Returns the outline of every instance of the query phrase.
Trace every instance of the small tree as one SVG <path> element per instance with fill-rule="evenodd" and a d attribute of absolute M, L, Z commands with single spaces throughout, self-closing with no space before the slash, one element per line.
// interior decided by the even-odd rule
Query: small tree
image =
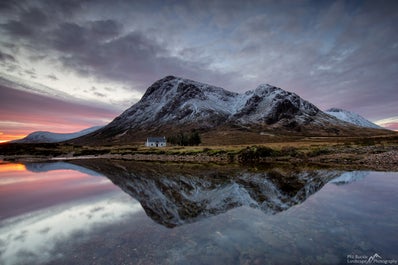
<path fill-rule="evenodd" d="M 169 136 L 167 139 L 168 142 L 172 144 L 183 146 L 189 146 L 198 145 L 201 143 L 201 139 L 199 134 L 197 131 L 193 131 L 190 133 L 186 133 L 180 132 L 176 135 Z"/>
<path fill-rule="evenodd" d="M 201 139 L 199 133 L 197 131 L 193 131 L 190 136 L 189 141 L 189 145 L 199 145 L 201 143 Z"/>

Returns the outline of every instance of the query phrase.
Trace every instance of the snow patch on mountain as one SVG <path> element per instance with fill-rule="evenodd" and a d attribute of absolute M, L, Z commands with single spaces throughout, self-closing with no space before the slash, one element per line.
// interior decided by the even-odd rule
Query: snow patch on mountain
<path fill-rule="evenodd" d="M 255 133 L 278 131 L 282 133 L 298 133 L 302 135 L 340 135 L 356 133 L 367 133 L 348 122 L 336 118 L 323 112 L 313 104 L 303 99 L 296 94 L 268 84 L 263 84 L 254 89 L 241 93 L 232 92 L 219 87 L 183 78 L 172 76 L 167 76 L 151 84 L 140 100 L 100 130 L 75 140 L 74 143 L 113 143 L 141 141 L 150 135 L 162 135 L 169 136 L 183 130 L 188 131 L 195 130 L 212 133 L 216 132 L 235 133 L 243 137 L 246 132 Z M 216 138 L 222 137 L 220 133 L 210 137 Z"/>
<path fill-rule="evenodd" d="M 55 143 L 64 141 L 72 139 L 83 136 L 98 130 L 99 129 L 103 127 L 104 126 L 94 126 L 96 127 L 91 127 L 78 132 L 72 133 L 56 133 L 45 131 L 37 131 L 30 134 L 24 138 L 22 139 L 11 141 L 14 143 Z"/>
<path fill-rule="evenodd" d="M 332 108 L 325 111 L 325 113 L 326 113 L 337 118 L 337 119 L 351 123 L 361 127 L 374 128 L 379 129 L 383 129 L 383 128 L 373 123 L 361 116 L 357 114 L 350 111 L 345 110 L 337 108 Z"/>
<path fill-rule="evenodd" d="M 224 124 L 231 124 L 244 126 L 251 125 L 271 125 L 281 122 L 288 126 L 295 126 L 313 122 L 317 123 L 330 122 L 340 125 L 340 121 L 323 113 L 314 105 L 304 100 L 295 94 L 268 84 L 261 85 L 244 93 L 235 93 L 222 88 L 182 78 L 171 76 L 167 76 L 150 86 L 140 101 L 131 107 L 103 129 L 116 128 L 120 131 L 128 129 L 154 128 L 158 126 L 174 124 L 185 125 L 194 123 L 199 124 L 204 128 L 212 128 Z"/>

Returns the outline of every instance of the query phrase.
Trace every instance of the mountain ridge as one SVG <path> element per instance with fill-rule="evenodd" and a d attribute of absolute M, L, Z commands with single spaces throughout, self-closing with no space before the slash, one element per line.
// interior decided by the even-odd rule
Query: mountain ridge
<path fill-rule="evenodd" d="M 24 138 L 11 141 L 11 143 L 56 143 L 65 141 L 80 137 L 93 132 L 103 127 L 104 126 L 95 126 L 77 132 L 69 133 L 57 133 L 45 131 L 36 131 L 31 133 L 25 137 Z"/>
<path fill-rule="evenodd" d="M 178 132 L 196 130 L 206 134 L 208 138 L 214 137 L 221 132 L 228 132 L 223 138 L 227 138 L 229 132 L 240 135 L 238 141 L 244 141 L 246 131 L 259 135 L 266 132 L 285 134 L 324 136 L 349 135 L 353 132 L 364 134 L 373 132 L 369 131 L 355 132 L 358 127 L 326 114 L 313 104 L 303 99 L 296 94 L 268 84 L 259 85 L 256 89 L 240 93 L 232 92 L 223 88 L 175 76 L 166 76 L 152 84 L 146 91 L 140 101 L 133 105 L 103 128 L 86 136 L 81 137 L 73 141 L 75 143 L 86 144 L 107 143 L 105 144 L 140 142 L 149 136 L 156 135 L 169 136 Z"/>

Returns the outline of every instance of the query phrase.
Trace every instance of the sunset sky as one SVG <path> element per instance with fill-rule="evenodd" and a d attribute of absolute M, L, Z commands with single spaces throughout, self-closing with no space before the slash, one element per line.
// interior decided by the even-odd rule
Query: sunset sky
<path fill-rule="evenodd" d="M 296 0 L 280 1 L 156 1 L 104 0 L 100 1 L 64 0 L 13 0 L 1 0 L 0 5 L 0 142 L 20 138 L 33 131 L 73 132 L 97 125 L 104 125 L 140 99 L 147 87 L 157 80 L 167 75 L 179 76 L 219 86 L 232 91 L 241 92 L 253 89 L 261 83 L 268 83 L 296 93 L 324 110 L 331 107 L 343 108 L 357 113 L 378 124 L 398 131 L 398 1 L 300 1 Z"/>

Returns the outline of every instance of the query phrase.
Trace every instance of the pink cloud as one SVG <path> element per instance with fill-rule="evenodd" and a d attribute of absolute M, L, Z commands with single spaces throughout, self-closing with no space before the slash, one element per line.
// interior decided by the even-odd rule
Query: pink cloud
<path fill-rule="evenodd" d="M 398 131 L 398 121 L 396 122 L 391 122 L 382 124 L 382 126 L 390 130 Z"/>
<path fill-rule="evenodd" d="M 109 122 L 118 115 L 117 111 L 95 106 L 89 106 L 79 103 L 69 102 L 59 99 L 52 98 L 48 96 L 40 95 L 1 86 L 0 111 L 0 141 L 17 139 L 32 132 L 37 130 L 63 133 L 74 132 L 90 127 L 100 125 L 104 125 Z"/>

